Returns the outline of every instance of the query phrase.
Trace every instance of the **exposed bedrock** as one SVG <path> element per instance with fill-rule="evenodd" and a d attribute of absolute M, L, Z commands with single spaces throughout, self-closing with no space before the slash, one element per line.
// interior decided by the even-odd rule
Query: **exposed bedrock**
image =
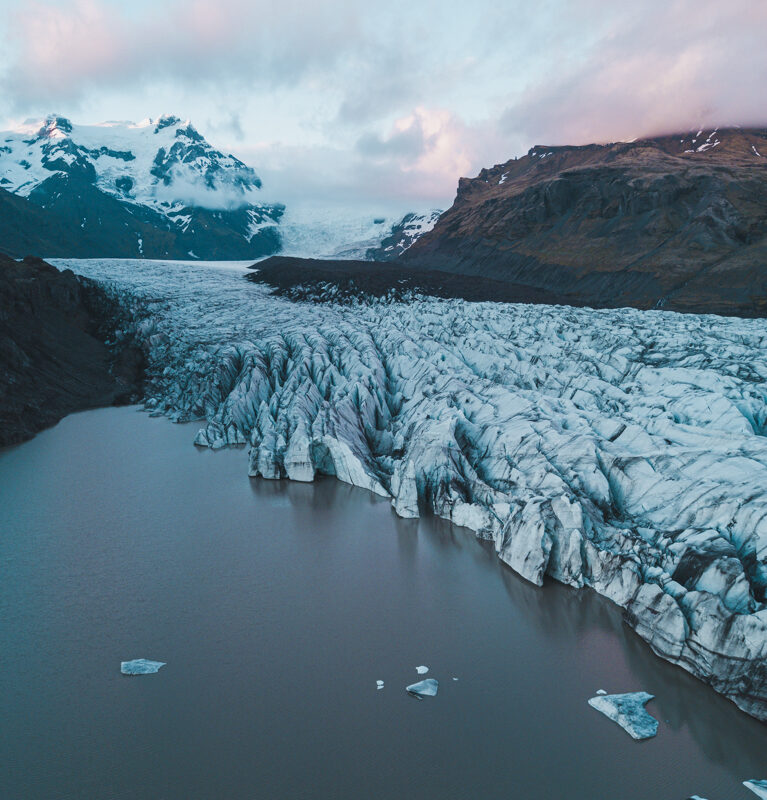
<path fill-rule="evenodd" d="M 218 275 L 209 282 L 190 270 L 173 291 L 165 285 L 152 315 L 138 327 L 150 355 L 149 408 L 178 420 L 205 420 L 195 442 L 202 446 L 248 445 L 250 475 L 308 481 L 323 473 L 390 498 L 398 515 L 413 518 L 427 509 L 492 541 L 501 560 L 539 586 L 548 577 L 576 587 L 591 587 L 625 608 L 625 619 L 658 654 L 692 672 L 759 719 L 767 721 L 767 362 L 767 334 L 759 321 L 629 310 L 607 311 L 426 299 L 405 303 L 365 302 L 346 305 L 293 303 L 270 296 L 264 288 L 246 283 L 244 292 Z"/>
<path fill-rule="evenodd" d="M 126 342 L 117 343 L 114 338 L 116 327 L 126 327 L 121 305 L 96 285 L 78 278 L 70 271 L 60 271 L 40 259 L 30 258 L 18 262 L 0 254 L 0 447 L 20 442 L 72 412 L 98 406 L 139 401 L 143 371 L 143 353 Z"/>
<path fill-rule="evenodd" d="M 557 302 L 598 307 L 630 306 L 764 318 L 767 308 L 767 221 L 764 200 L 767 189 L 767 129 L 725 128 L 600 145 L 535 147 L 525 156 L 482 170 L 476 178 L 461 178 L 453 205 L 401 255 L 407 265 L 503 280 L 557 296 Z"/>

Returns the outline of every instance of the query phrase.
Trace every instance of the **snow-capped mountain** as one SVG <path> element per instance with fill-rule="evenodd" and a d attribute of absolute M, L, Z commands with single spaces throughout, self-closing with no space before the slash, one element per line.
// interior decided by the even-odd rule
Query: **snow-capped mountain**
<path fill-rule="evenodd" d="M 76 125 L 62 116 L 52 115 L 43 120 L 29 121 L 15 130 L 0 134 L 0 225 L 0 248 L 12 253 L 71 256 L 116 256 L 245 259 L 271 254 L 280 248 L 279 222 L 284 206 L 259 202 L 261 182 L 254 170 L 233 156 L 220 153 L 187 121 L 168 115 L 139 122 L 108 122 L 97 125 Z"/>

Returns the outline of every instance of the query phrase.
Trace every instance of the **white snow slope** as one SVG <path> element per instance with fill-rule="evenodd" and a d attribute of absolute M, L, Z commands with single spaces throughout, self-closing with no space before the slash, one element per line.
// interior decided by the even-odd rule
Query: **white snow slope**
<path fill-rule="evenodd" d="M 196 206 L 213 209 L 227 209 L 254 203 L 261 181 L 253 170 L 234 157 L 215 150 L 196 130 L 190 121 L 169 115 L 140 122 L 107 122 L 95 125 L 78 125 L 58 115 L 50 115 L 42 120 L 30 120 L 14 130 L 0 133 L 0 186 L 14 193 L 25 196 L 56 172 L 69 172 L 74 168 L 94 170 L 96 186 L 107 194 L 168 214 L 178 213 L 184 206 Z"/>
<path fill-rule="evenodd" d="M 659 654 L 701 677 L 755 716 L 767 720 L 767 358 L 767 332 L 763 321 L 667 313 L 417 299 L 407 303 L 366 302 L 348 306 L 291 302 L 271 297 L 265 288 L 246 282 L 238 270 L 142 261 L 69 261 L 57 263 L 112 285 L 141 319 L 132 334 L 145 344 L 151 366 L 147 407 L 177 420 L 202 420 L 196 443 L 217 448 L 234 442 L 250 444 L 250 475 L 310 481 L 318 471 L 389 497 L 398 515 L 414 518 L 424 507 L 493 541 L 499 557 L 528 580 L 541 585 L 546 575 L 576 587 L 590 586 L 626 609 L 626 620 Z"/>

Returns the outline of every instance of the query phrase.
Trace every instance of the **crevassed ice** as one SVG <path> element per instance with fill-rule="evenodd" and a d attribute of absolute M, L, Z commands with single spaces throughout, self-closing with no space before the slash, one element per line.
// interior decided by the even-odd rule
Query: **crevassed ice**
<path fill-rule="evenodd" d="M 58 262 L 111 285 L 140 318 L 130 333 L 144 343 L 150 362 L 148 407 L 175 420 L 202 420 L 196 443 L 207 447 L 248 444 L 250 475 L 308 481 L 321 472 L 389 497 L 399 515 L 413 518 L 423 506 L 493 541 L 500 559 L 537 585 L 548 575 L 572 586 L 591 586 L 626 609 L 628 622 L 660 654 L 703 678 L 754 715 L 767 719 L 767 438 L 767 332 L 763 321 L 628 310 L 601 310 L 421 299 L 407 303 L 363 302 L 349 306 L 290 302 L 272 297 L 265 288 L 245 282 L 239 270 L 143 261 L 94 260 Z"/>

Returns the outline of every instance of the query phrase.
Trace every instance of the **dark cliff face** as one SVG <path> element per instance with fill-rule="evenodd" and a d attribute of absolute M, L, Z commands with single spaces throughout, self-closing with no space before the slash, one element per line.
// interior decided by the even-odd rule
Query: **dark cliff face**
<path fill-rule="evenodd" d="M 244 208 L 221 211 L 192 207 L 181 209 L 177 215 L 189 219 L 182 228 L 150 208 L 123 202 L 103 192 L 79 176 L 55 175 L 36 188 L 27 199 L 0 188 L 0 241 L 7 252 L 18 257 L 28 253 L 51 258 L 59 257 L 86 258 L 104 257 L 189 259 L 196 258 L 232 260 L 257 258 L 277 251 L 282 244 L 276 222 L 283 211 L 276 207 L 269 212 L 275 224 L 268 225 L 249 238 L 249 229 L 252 223 L 251 208 Z"/>
<path fill-rule="evenodd" d="M 402 256 L 404 262 L 428 268 L 486 276 L 542 289 L 555 294 L 560 302 L 605 307 L 661 307 L 670 310 L 760 316 L 767 313 L 767 130 L 726 129 L 715 132 L 661 137 L 628 143 L 574 147 L 536 147 L 522 158 L 484 170 L 474 179 L 461 179 L 454 205 L 441 216 L 433 230 L 420 237 Z"/>
<path fill-rule="evenodd" d="M 96 286 L 79 281 L 71 271 L 61 271 L 34 257 L 19 263 L 0 254 L 0 447 L 20 442 L 72 412 L 100 406 L 138 401 L 143 374 L 143 356 L 140 350 L 129 346 L 118 349 L 107 346 L 106 341 L 112 337 L 116 320 L 120 313 L 110 298 Z"/>

